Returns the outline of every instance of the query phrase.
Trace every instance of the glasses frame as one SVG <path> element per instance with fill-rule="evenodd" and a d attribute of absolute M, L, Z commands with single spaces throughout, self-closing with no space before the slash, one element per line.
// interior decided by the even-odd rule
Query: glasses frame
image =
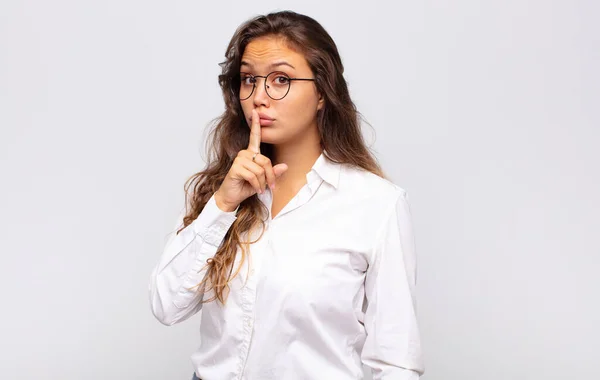
<path fill-rule="evenodd" d="M 264 84 L 265 92 L 271 99 L 276 100 L 280 100 L 284 98 L 289 93 L 291 86 L 292 81 L 315 81 L 315 78 L 294 78 L 290 77 L 286 74 L 280 71 L 273 71 L 265 76 L 255 75 L 249 73 L 243 72 L 239 73 L 240 87 L 242 84 L 242 75 L 246 75 L 252 77 L 253 79 L 260 78 L 264 78 Z M 267 78 L 274 73 L 281 73 L 288 77 L 289 82 L 288 84 L 288 88 L 286 92 L 283 96 L 279 98 L 275 98 L 270 95 L 268 91 Z M 252 90 L 249 95 L 245 98 L 240 98 L 240 102 L 249 99 L 253 94 L 256 88 L 257 83 L 258 82 L 254 81 Z"/>

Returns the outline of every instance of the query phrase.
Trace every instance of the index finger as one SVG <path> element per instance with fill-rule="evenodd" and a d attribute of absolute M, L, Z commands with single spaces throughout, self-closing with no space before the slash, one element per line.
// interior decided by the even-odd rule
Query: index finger
<path fill-rule="evenodd" d="M 250 136 L 249 142 L 248 149 L 256 153 L 260 153 L 261 133 L 260 119 L 257 111 L 254 108 L 252 111 L 252 116 Z"/>

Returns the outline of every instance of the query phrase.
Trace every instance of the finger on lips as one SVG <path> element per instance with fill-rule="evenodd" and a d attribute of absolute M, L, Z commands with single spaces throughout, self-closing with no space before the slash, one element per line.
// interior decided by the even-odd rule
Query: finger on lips
<path fill-rule="evenodd" d="M 260 153 L 261 132 L 260 119 L 256 110 L 252 109 L 252 116 L 250 136 L 249 141 L 248 150 L 256 153 Z"/>
<path fill-rule="evenodd" d="M 251 127 L 248 149 L 251 153 L 251 157 L 255 156 L 253 162 L 261 166 L 266 170 L 262 178 L 266 177 L 266 181 L 271 189 L 274 189 L 276 178 L 270 160 L 260 154 L 261 132 L 260 118 L 257 111 L 254 109 L 252 110 Z M 258 174 L 257 177 L 261 178 Z M 266 184 L 262 187 L 265 188 Z M 255 153 L 259 153 L 256 156 Z"/>

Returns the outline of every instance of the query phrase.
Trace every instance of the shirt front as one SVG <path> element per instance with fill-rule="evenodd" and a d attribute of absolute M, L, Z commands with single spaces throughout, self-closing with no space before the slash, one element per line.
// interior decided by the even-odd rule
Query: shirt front
<path fill-rule="evenodd" d="M 369 172 L 348 165 L 329 162 L 322 153 L 306 176 L 308 182 L 275 217 L 265 215 L 265 230 L 243 235 L 244 239 L 258 240 L 250 245 L 249 252 L 238 274 L 232 281 L 225 305 L 213 301 L 202 304 L 202 299 L 213 297 L 213 291 L 203 294 L 195 287 L 204 277 L 206 260 L 213 257 L 227 232 L 236 219 L 236 211 L 224 212 L 218 208 L 213 195 L 196 220 L 178 234 L 172 233 L 152 274 L 149 289 L 151 306 L 155 317 L 165 325 L 174 325 L 201 311 L 199 347 L 191 357 L 197 376 L 204 380 L 293 380 L 297 379 L 326 380 L 363 379 L 362 365 L 371 369 L 374 380 L 417 380 L 424 370 L 416 313 L 415 287 L 416 281 L 416 258 L 410 211 L 406 191 L 394 184 Z M 272 202 L 272 192 L 268 189 L 259 198 L 270 211 Z M 241 254 L 238 250 L 233 272 L 240 264 Z M 183 212 L 177 222 L 177 228 L 182 224 Z"/>

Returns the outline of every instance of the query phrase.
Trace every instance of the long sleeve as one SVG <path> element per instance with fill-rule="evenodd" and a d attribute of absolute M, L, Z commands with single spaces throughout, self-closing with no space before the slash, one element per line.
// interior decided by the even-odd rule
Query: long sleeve
<path fill-rule="evenodd" d="M 200 214 L 194 221 L 178 234 L 172 232 L 152 273 L 149 285 L 149 293 L 151 308 L 154 315 L 160 322 L 166 325 L 172 325 L 189 318 L 201 309 L 203 295 L 198 290 L 197 286 L 202 280 L 207 270 L 202 268 L 206 265 L 207 259 L 213 257 L 230 227 L 236 219 L 236 211 L 226 212 L 219 209 L 213 195 L 209 200 Z M 183 213 L 178 218 L 176 230 L 182 225 Z"/>
<path fill-rule="evenodd" d="M 367 301 L 367 308 L 365 312 L 365 327 L 367 335 L 361 356 L 363 364 L 371 368 L 374 380 L 417 380 L 424 371 L 419 331 L 417 325 L 415 292 L 416 280 L 416 257 L 411 215 L 406 193 L 402 191 L 389 215 L 385 218 L 376 240 L 365 279 L 365 294 Z"/>

